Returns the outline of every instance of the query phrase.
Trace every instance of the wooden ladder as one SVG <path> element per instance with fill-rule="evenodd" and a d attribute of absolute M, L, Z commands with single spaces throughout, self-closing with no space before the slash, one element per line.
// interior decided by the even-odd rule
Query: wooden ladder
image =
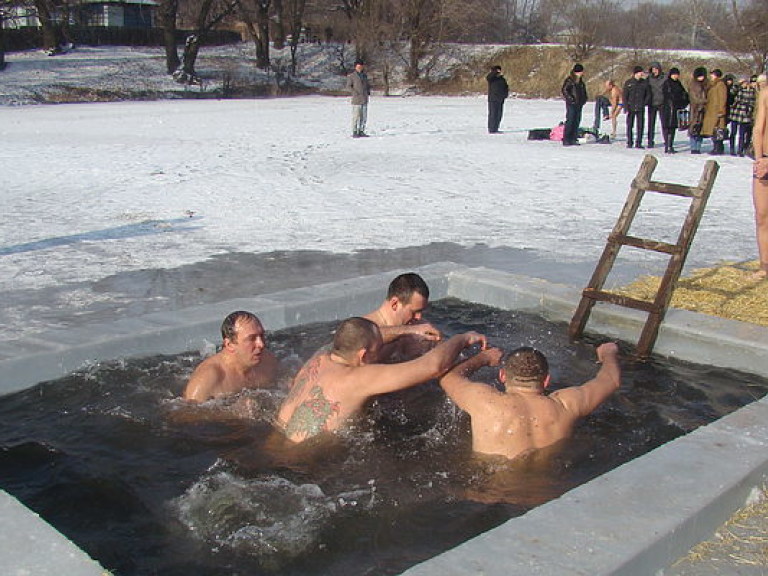
<path fill-rule="evenodd" d="M 660 325 L 665 315 L 713 186 L 720 166 L 713 159 L 706 162 L 699 184 L 695 187 L 652 181 L 651 178 L 658 162 L 653 155 L 646 155 L 636 177 L 633 181 L 627 200 L 616 224 L 607 241 L 605 248 L 588 285 L 584 290 L 579 304 L 570 323 L 569 334 L 572 339 L 578 339 L 582 336 L 594 304 L 600 301 L 647 312 L 648 316 L 638 343 L 636 351 L 638 358 L 644 359 L 650 355 L 657 338 Z M 614 264 L 621 247 L 625 245 L 669 255 L 670 259 L 655 298 L 652 302 L 619 295 L 604 291 L 603 286 Z M 629 236 L 628 233 L 645 192 L 654 192 L 692 198 L 691 204 L 676 244 L 672 244 Z"/>

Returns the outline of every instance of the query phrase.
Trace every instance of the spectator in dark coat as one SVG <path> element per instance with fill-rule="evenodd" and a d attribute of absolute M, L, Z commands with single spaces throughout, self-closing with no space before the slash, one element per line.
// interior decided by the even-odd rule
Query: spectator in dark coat
<path fill-rule="evenodd" d="M 486 77 L 488 84 L 488 132 L 492 134 L 498 133 L 503 114 L 504 101 L 509 96 L 509 89 L 508 84 L 502 73 L 501 66 L 495 65 Z"/>
<path fill-rule="evenodd" d="M 703 138 L 701 132 L 707 104 L 707 94 L 708 88 L 706 68 L 700 67 L 694 70 L 693 75 L 693 80 L 689 87 L 690 113 L 689 127 L 688 131 L 690 139 L 690 148 L 691 154 L 701 154 L 701 149 Z"/>
<path fill-rule="evenodd" d="M 679 79 L 680 73 L 679 68 L 671 68 L 662 88 L 663 94 L 663 103 L 660 109 L 661 123 L 665 146 L 665 153 L 672 154 L 676 152 L 674 148 L 674 141 L 677 129 L 679 128 L 678 112 L 686 109 L 689 103 L 689 99 L 688 94 Z"/>
<path fill-rule="evenodd" d="M 657 62 L 653 62 L 650 66 L 649 74 L 647 80 L 649 86 L 650 94 L 649 101 L 647 105 L 648 115 L 648 148 L 653 148 L 655 143 L 656 120 L 661 110 L 663 103 L 663 86 L 667 77 L 662 71 L 661 64 Z M 662 120 L 662 133 L 666 143 L 665 127 Z"/>
<path fill-rule="evenodd" d="M 626 129 L 627 133 L 627 148 L 635 147 L 640 149 L 644 148 L 642 143 L 645 120 L 645 109 L 650 101 L 650 92 L 648 82 L 645 80 L 642 66 L 635 66 L 633 70 L 633 76 L 625 82 L 623 93 L 624 106 L 627 113 Z M 637 131 L 636 138 L 633 138 L 634 134 L 633 127 L 636 127 Z"/>
<path fill-rule="evenodd" d="M 586 88 L 582 78 L 584 70 L 583 65 L 576 63 L 571 72 L 566 78 L 563 84 L 561 92 L 566 104 L 566 116 L 565 129 L 563 139 L 563 146 L 569 146 L 578 145 L 578 130 L 581 122 L 582 110 L 588 99 Z"/>

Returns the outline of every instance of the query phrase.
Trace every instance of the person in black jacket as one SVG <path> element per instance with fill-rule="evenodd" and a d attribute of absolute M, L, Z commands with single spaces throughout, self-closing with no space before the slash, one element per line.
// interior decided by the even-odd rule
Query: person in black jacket
<path fill-rule="evenodd" d="M 644 148 L 642 144 L 645 120 L 645 109 L 650 101 L 650 92 L 648 83 L 644 77 L 644 72 L 642 66 L 635 66 L 633 70 L 633 76 L 624 83 L 623 97 L 625 109 L 627 113 L 626 127 L 627 137 L 627 148 Z M 636 139 L 633 139 L 633 126 L 636 126 L 637 130 Z"/>
<path fill-rule="evenodd" d="M 502 74 L 502 70 L 500 66 L 496 65 L 491 67 L 491 70 L 486 77 L 488 84 L 488 132 L 492 134 L 499 133 L 499 128 L 503 113 L 504 100 L 508 97 L 509 93 L 508 83 Z"/>
<path fill-rule="evenodd" d="M 678 111 L 687 109 L 689 102 L 688 94 L 679 79 L 680 73 L 678 68 L 674 67 L 669 70 L 669 74 L 662 87 L 663 97 L 663 102 L 660 112 L 665 148 L 665 153 L 672 154 L 676 152 L 674 148 L 674 141 L 676 132 L 679 127 Z"/>
<path fill-rule="evenodd" d="M 587 101 L 587 94 L 586 87 L 582 79 L 584 69 L 582 65 L 577 63 L 573 67 L 571 72 L 565 80 L 561 91 L 566 104 L 566 117 L 565 128 L 563 138 L 563 145 L 566 146 L 578 145 L 578 131 L 581 121 L 582 109 Z"/>

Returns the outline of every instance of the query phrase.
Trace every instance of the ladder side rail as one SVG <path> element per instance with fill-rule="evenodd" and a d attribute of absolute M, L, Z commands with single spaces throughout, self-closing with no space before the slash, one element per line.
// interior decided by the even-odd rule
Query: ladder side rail
<path fill-rule="evenodd" d="M 720 166 L 710 159 L 706 164 L 698 187 L 691 203 L 688 214 L 679 235 L 677 244 L 679 251 L 672 255 L 659 287 L 654 303 L 657 311 L 651 312 L 642 332 L 637 347 L 637 354 L 641 357 L 647 357 L 655 344 L 660 326 L 664 319 L 678 281 L 713 187 Z"/>
<path fill-rule="evenodd" d="M 648 183 L 658 163 L 657 159 L 651 155 L 646 155 L 631 185 L 631 189 L 620 215 L 609 237 L 605 247 L 586 289 L 585 289 L 569 326 L 569 337 L 576 340 L 581 337 L 585 328 L 595 302 L 589 295 L 590 291 L 602 290 L 604 283 L 613 267 L 621 246 L 613 239 L 626 235 L 636 214 Z"/>

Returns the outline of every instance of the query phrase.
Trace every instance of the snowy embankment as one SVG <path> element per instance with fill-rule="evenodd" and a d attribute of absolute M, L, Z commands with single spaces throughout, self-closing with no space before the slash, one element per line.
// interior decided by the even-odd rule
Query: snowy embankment
<path fill-rule="evenodd" d="M 0 318 L 6 340 L 46 328 L 44 310 L 63 308 L 75 314 L 114 296 L 93 289 L 94 284 L 121 272 L 172 268 L 231 252 L 267 253 L 276 250 L 319 250 L 337 253 L 451 242 L 467 247 L 479 243 L 529 250 L 553 262 L 595 262 L 621 209 L 644 153 L 626 149 L 622 136 L 612 144 L 564 148 L 552 142 L 527 142 L 527 129 L 556 125 L 564 113 L 559 101 L 512 100 L 507 103 L 501 135 L 488 135 L 485 130 L 486 104 L 483 97 L 430 97 L 384 98 L 374 94 L 369 113 L 369 139 L 350 139 L 348 99 L 323 96 L 248 101 L 184 100 L 54 106 L 0 107 L 0 196 L 5 212 L 0 224 L 0 292 L 5 302 Z M 720 175 L 689 260 L 695 266 L 755 258 L 749 163 L 744 158 L 720 157 Z M 688 205 L 672 198 L 649 199 L 638 217 L 636 235 L 674 241 Z M 686 184 L 697 183 L 707 156 L 690 156 L 683 141 L 678 155 L 661 157 L 655 179 Z M 623 256 L 638 263 L 638 273 L 647 268 L 646 256 L 629 251 Z M 592 122 L 591 109 L 585 109 L 584 125 Z"/>

